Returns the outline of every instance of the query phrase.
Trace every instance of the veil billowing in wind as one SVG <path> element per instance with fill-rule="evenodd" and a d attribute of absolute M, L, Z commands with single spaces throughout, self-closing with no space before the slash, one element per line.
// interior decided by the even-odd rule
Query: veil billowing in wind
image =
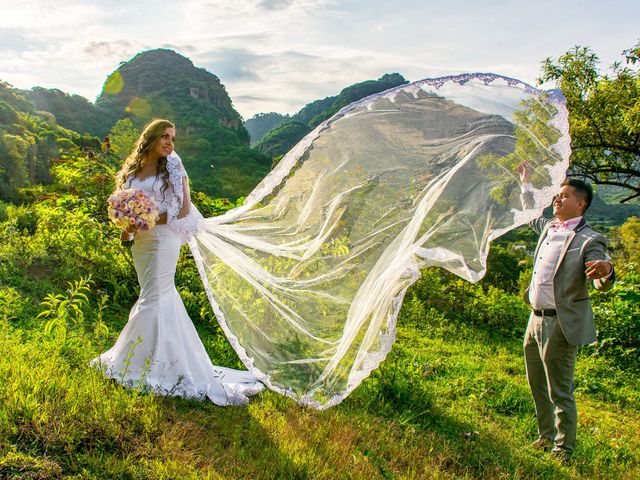
<path fill-rule="evenodd" d="M 471 74 L 413 82 L 369 97 L 344 108 L 305 137 L 249 195 L 243 206 L 204 221 L 204 228 L 189 242 L 205 287 L 222 328 L 247 368 L 270 388 L 320 410 L 341 402 L 386 357 L 394 340 L 397 317 L 405 291 L 419 277 L 421 266 L 440 266 L 472 282 L 484 275 L 490 241 L 540 214 L 564 178 L 570 152 L 566 108 L 560 91 L 542 92 L 519 81 L 491 74 Z M 516 165 L 525 160 L 532 166 L 533 199 L 523 206 Z"/>

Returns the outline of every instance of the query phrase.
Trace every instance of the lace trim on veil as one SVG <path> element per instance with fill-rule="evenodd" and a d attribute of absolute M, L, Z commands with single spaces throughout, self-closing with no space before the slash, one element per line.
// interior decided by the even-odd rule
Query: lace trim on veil
<path fill-rule="evenodd" d="M 195 206 L 191 204 L 189 213 L 184 217 L 179 219 L 178 215 L 182 207 L 184 199 L 183 178 L 188 177 L 183 165 L 181 159 L 174 150 L 167 158 L 167 169 L 169 173 L 169 181 L 172 187 L 172 196 L 168 206 L 167 217 L 167 223 L 180 237 L 182 245 L 187 244 L 192 237 L 198 232 L 204 219 Z"/>

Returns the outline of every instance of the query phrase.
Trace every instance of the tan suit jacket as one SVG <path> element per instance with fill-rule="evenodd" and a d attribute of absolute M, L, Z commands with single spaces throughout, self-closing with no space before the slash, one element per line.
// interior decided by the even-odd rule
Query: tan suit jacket
<path fill-rule="evenodd" d="M 597 340 L 592 308 L 588 291 L 589 278 L 585 274 L 585 263 L 589 261 L 606 259 L 606 240 L 604 236 L 593 231 L 584 218 L 568 236 L 563 245 L 556 269 L 553 281 L 554 296 L 559 323 L 567 342 L 573 345 L 582 345 L 591 343 Z M 538 258 L 538 253 L 548 231 L 550 220 L 544 218 L 540 218 L 528 224 L 540 235 L 534 257 L 535 262 Z M 615 273 L 608 279 L 593 280 L 594 288 L 604 291 L 608 290 L 612 287 L 615 280 Z M 529 286 L 524 295 L 525 302 L 529 304 Z"/>

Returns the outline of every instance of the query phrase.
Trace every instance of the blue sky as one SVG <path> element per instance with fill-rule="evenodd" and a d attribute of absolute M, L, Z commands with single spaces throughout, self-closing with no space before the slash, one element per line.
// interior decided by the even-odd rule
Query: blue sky
<path fill-rule="evenodd" d="M 95 100 L 108 74 L 140 51 L 160 47 L 173 49 L 220 77 L 238 110 L 246 119 L 258 112 L 276 111 L 291 114 L 310 101 L 338 93 L 344 86 L 397 71 L 410 80 L 474 71 L 490 71 L 534 83 L 544 57 L 556 57 L 577 44 L 591 46 L 605 65 L 621 59 L 620 53 L 640 40 L 640 1 L 551 1 L 525 2 L 501 0 L 400 1 L 378 0 L 185 0 L 181 2 L 103 0 L 0 0 L 0 79 L 20 88 L 42 87 L 57 88 Z"/>

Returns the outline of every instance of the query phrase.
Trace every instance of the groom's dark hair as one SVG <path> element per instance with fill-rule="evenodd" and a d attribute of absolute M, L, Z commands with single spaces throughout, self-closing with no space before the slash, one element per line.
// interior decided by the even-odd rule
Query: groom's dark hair
<path fill-rule="evenodd" d="M 586 183 L 581 180 L 573 178 L 568 178 L 560 185 L 565 186 L 565 185 L 574 188 L 577 198 L 586 200 L 586 205 L 582 213 L 586 212 L 590 205 L 593 199 L 593 189 L 591 185 Z"/>

